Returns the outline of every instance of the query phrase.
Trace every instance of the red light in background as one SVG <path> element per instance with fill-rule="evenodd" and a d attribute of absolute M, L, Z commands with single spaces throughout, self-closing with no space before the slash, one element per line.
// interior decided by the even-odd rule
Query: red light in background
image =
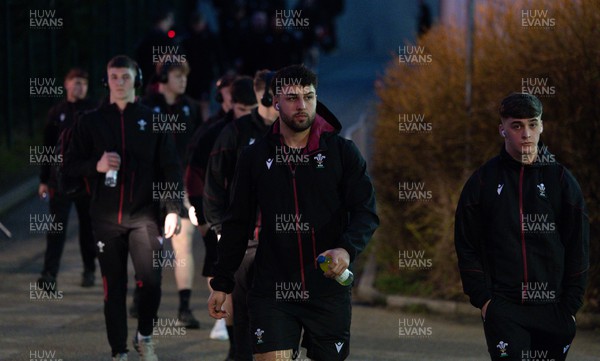
<path fill-rule="evenodd" d="M 169 30 L 167 34 L 169 38 L 172 38 L 170 39 L 174 38 L 176 34 L 174 30 Z"/>

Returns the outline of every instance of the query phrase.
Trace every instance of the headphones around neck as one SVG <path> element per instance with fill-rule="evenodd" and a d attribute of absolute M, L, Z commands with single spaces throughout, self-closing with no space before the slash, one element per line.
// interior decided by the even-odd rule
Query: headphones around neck
<path fill-rule="evenodd" d="M 265 90 L 262 98 L 261 99 L 261 104 L 266 107 L 270 107 L 273 106 L 273 97 L 269 91 L 272 80 L 276 73 L 272 71 L 271 71 L 266 75 L 265 80 Z"/>
<path fill-rule="evenodd" d="M 134 86 L 135 88 L 139 88 L 142 86 L 143 82 L 143 75 L 141 69 L 137 63 L 136 64 L 136 69 L 135 67 L 136 75 L 134 81 Z M 108 75 L 109 74 L 105 73 L 101 80 L 102 85 L 106 88 L 108 88 Z"/>

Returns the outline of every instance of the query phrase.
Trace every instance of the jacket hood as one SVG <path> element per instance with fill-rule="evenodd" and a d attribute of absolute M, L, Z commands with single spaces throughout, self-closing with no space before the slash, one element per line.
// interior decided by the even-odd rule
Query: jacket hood
<path fill-rule="evenodd" d="M 311 127 L 309 138 L 306 149 L 306 153 L 310 154 L 326 147 L 322 141 L 323 139 L 336 134 L 339 134 L 342 128 L 341 124 L 335 115 L 324 105 L 321 102 L 317 101 L 316 115 L 314 122 Z M 271 128 L 268 133 L 268 138 L 276 144 L 281 144 L 280 121 L 279 117 L 271 126 Z"/>

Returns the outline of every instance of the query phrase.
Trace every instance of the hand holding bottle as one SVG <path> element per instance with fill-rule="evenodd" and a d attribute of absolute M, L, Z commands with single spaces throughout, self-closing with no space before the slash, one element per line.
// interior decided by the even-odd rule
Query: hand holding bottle
<path fill-rule="evenodd" d="M 321 253 L 317 259 L 317 261 L 324 272 L 325 277 L 336 279 L 340 284 L 345 285 L 351 284 L 354 278 L 352 272 L 348 270 L 348 268 L 350 261 L 350 257 L 347 251 L 342 248 L 335 248 Z"/>
<path fill-rule="evenodd" d="M 104 152 L 102 156 L 98 162 L 97 161 L 96 170 L 100 173 L 106 173 L 110 170 L 118 170 L 120 167 L 121 159 L 118 153 L 114 152 Z"/>
<path fill-rule="evenodd" d="M 105 178 L 105 185 L 109 187 L 115 187 L 117 183 L 117 178 L 118 170 L 120 167 L 121 159 L 118 153 L 114 152 L 104 152 L 102 157 L 97 163 L 96 170 L 101 173 L 106 173 Z"/>

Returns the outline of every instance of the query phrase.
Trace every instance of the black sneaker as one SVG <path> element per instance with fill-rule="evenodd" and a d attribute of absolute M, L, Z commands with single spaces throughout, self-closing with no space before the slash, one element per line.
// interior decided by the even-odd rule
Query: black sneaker
<path fill-rule="evenodd" d="M 175 325 L 177 327 L 185 327 L 191 329 L 199 329 L 200 327 L 200 323 L 193 315 L 190 309 L 182 311 L 179 312 L 177 321 Z"/>
<path fill-rule="evenodd" d="M 49 274 L 45 273 L 38 279 L 37 284 L 39 289 L 46 291 L 56 291 L 57 287 L 56 278 Z"/>
<path fill-rule="evenodd" d="M 82 276 L 81 288 L 82 287 L 86 287 L 84 288 L 93 287 L 95 283 L 95 276 L 93 272 L 84 272 Z"/>

